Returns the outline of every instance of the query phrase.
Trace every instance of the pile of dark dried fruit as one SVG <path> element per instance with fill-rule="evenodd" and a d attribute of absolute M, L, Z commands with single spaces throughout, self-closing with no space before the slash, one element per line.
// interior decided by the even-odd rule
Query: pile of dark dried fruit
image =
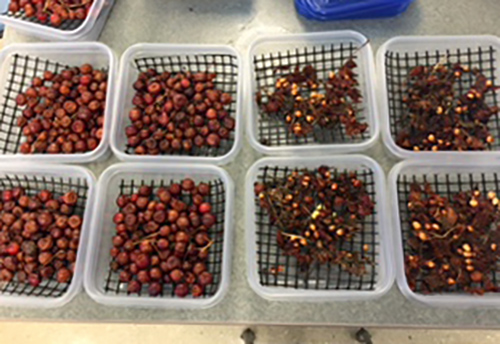
<path fill-rule="evenodd" d="M 397 136 L 397 144 L 405 149 L 417 151 L 449 151 L 486 150 L 495 140 L 488 128 L 488 123 L 492 117 L 497 116 L 499 111 L 498 107 L 489 105 L 487 99 L 488 94 L 495 95 L 496 88 L 490 80 L 479 70 L 456 64 L 450 67 L 443 64 L 438 64 L 433 67 L 418 66 L 412 69 L 409 74 L 407 93 L 403 99 L 406 108 L 399 125 L 402 129 Z M 459 84 L 464 80 L 472 79 L 473 81 L 469 88 L 459 92 Z"/>
<path fill-rule="evenodd" d="M 24 11 L 25 16 L 28 18 L 36 17 L 41 23 L 49 23 L 53 26 L 58 27 L 64 22 L 68 20 L 85 20 L 91 7 L 95 0 L 11 0 L 9 6 L 9 11 L 15 14 L 19 12 Z"/>
<path fill-rule="evenodd" d="M 231 94 L 223 92 L 215 87 L 216 74 L 206 73 L 175 73 L 165 72 L 161 74 L 151 68 L 146 73 L 141 73 L 133 86 L 136 91 L 133 101 L 134 108 L 130 111 L 129 116 L 132 124 L 126 128 L 129 151 L 139 155 L 180 154 L 193 154 L 198 148 L 219 148 L 222 142 L 231 138 L 231 133 L 235 128 L 235 120 L 230 114 L 228 110 L 233 100 Z"/>
<path fill-rule="evenodd" d="M 429 184 L 412 184 L 408 205 L 410 213 L 410 220 L 411 231 L 407 242 L 410 252 L 405 256 L 406 274 L 409 285 L 412 290 L 424 293 L 437 293 L 453 291 L 462 291 L 475 294 L 483 294 L 487 292 L 498 292 L 499 288 L 492 282 L 492 277 L 497 268 L 497 263 L 500 257 L 500 201 L 495 192 L 491 191 L 485 194 L 476 189 L 472 191 L 454 193 L 450 199 L 437 194 Z"/>
<path fill-rule="evenodd" d="M 146 286 L 150 296 L 163 295 L 164 287 L 172 288 L 176 296 L 182 298 L 187 296 L 200 297 L 204 295 L 206 287 L 213 283 L 213 275 L 209 272 L 206 264 L 213 241 L 207 232 L 218 222 L 210 204 L 211 186 L 203 182 L 196 185 L 192 179 L 185 179 L 180 184 L 174 183 L 167 187 L 161 187 L 154 192 L 150 186 L 141 186 L 137 193 L 130 195 L 122 195 L 116 200 L 120 211 L 115 215 L 116 235 L 113 240 L 111 269 L 119 274 L 120 283 L 127 283 L 128 293 L 141 293 Z"/>
<path fill-rule="evenodd" d="M 59 197 L 47 190 L 42 190 L 38 194 L 29 196 L 24 188 L 14 188 L 10 190 L 5 190 L 1 193 L 2 197 L 0 205 L 0 282 L 8 282 L 15 281 L 22 284 L 27 283 L 34 287 L 38 286 L 45 280 L 55 279 L 58 283 L 70 283 L 73 276 L 78 249 L 82 223 L 82 218 L 75 209 L 79 198 L 76 192 L 71 191 Z"/>
<path fill-rule="evenodd" d="M 347 249 L 342 249 L 342 243 L 351 241 L 363 228 L 362 222 L 374 212 L 374 203 L 362 181 L 358 178 L 356 172 L 350 172 L 340 173 L 336 171 L 331 171 L 328 167 L 322 166 L 317 171 L 303 170 L 296 170 L 284 178 L 280 178 L 264 183 L 256 183 L 254 187 L 255 194 L 259 200 L 260 207 L 266 210 L 270 217 L 271 224 L 278 227 L 277 242 L 285 255 L 296 257 L 302 268 L 306 269 L 312 264 L 317 262 L 321 264 L 330 263 L 340 265 L 344 270 L 356 275 L 363 275 L 366 271 L 366 265 L 369 261 L 362 252 L 352 252 Z M 365 245 L 362 251 L 369 251 L 369 246 Z"/>
<path fill-rule="evenodd" d="M 96 70 L 89 64 L 85 64 L 80 67 L 67 68 L 58 74 L 46 70 L 42 77 L 34 77 L 31 85 L 25 92 L 18 95 L 16 99 L 17 105 L 23 109 L 23 113 L 18 119 L 17 123 L 26 139 L 20 146 L 19 151 L 23 154 L 45 153 L 52 154 L 66 154 L 83 153 L 95 150 L 98 146 L 103 136 L 103 128 L 108 76 L 106 71 Z"/>
<path fill-rule="evenodd" d="M 301 70 L 299 66 L 295 67 L 291 72 L 283 74 L 283 67 L 275 71 L 276 75 L 279 71 L 280 75 L 275 84 L 275 90 L 271 92 L 265 89 L 257 93 L 257 103 L 261 109 L 263 115 L 275 117 L 285 122 L 290 132 L 299 137 L 307 136 L 317 129 L 333 129 L 343 126 L 347 135 L 352 137 L 364 133 L 368 128 L 367 124 L 359 121 L 357 117 L 360 112 L 359 106 L 362 101 L 362 96 L 359 90 L 359 83 L 354 70 L 357 66 L 355 62 L 351 57 L 337 72 L 331 72 L 326 80 L 320 79 L 314 66 L 308 65 Z"/>

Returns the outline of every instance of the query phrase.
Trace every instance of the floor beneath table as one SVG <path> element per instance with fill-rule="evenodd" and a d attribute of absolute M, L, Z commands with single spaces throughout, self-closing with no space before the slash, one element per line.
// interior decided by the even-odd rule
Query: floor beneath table
<path fill-rule="evenodd" d="M 245 343 L 240 337 L 245 328 L 240 326 L 205 326 L 183 325 L 139 325 L 117 324 L 82 324 L 6 322 L 0 324 L 0 333 L 1 343 L 28 344 L 32 343 L 69 344 L 114 344 L 139 343 L 144 344 L 155 343 L 196 344 L 201 343 L 206 344 Z M 500 342 L 500 331 L 464 331 L 426 330 L 406 330 L 370 330 L 374 344 L 469 344 L 474 343 L 491 344 Z M 271 343 L 276 344 L 353 344 L 358 343 L 352 337 L 357 330 L 303 327 L 254 327 L 256 337 L 255 344 Z"/>

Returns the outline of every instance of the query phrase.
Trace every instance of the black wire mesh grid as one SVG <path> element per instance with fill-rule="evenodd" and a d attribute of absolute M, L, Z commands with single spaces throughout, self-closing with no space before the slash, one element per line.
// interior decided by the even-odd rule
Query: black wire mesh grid
<path fill-rule="evenodd" d="M 2 102 L 0 106 L 1 111 L 0 116 L 0 152 L 3 154 L 14 154 L 19 152 L 19 148 L 23 140 L 22 130 L 17 124 L 17 119 L 22 116 L 23 108 L 17 105 L 16 100 L 17 95 L 25 91 L 31 85 L 33 77 L 42 75 L 44 71 L 49 70 L 57 73 L 68 67 L 68 66 L 42 58 L 16 54 L 12 55 L 12 61 L 8 69 L 8 74 L 6 82 L 3 88 Z"/>
<path fill-rule="evenodd" d="M 72 31 L 78 29 L 86 20 L 80 20 L 76 19 L 72 20 L 64 20 L 60 26 L 55 26 L 51 23 L 50 18 L 45 22 L 40 21 L 37 16 L 27 17 L 24 9 L 23 9 L 15 13 L 7 10 L 6 12 L 2 13 L 2 15 L 12 18 L 32 23 L 47 27 L 50 27 L 58 30 L 65 31 Z"/>
<path fill-rule="evenodd" d="M 207 201 L 212 204 L 212 211 L 217 219 L 216 223 L 208 232 L 213 243 L 209 250 L 209 254 L 206 263 L 207 269 L 213 276 L 213 283 L 206 287 L 204 291 L 203 297 L 208 298 L 214 296 L 217 292 L 219 288 L 222 276 L 222 266 L 224 251 L 225 204 L 225 185 L 223 181 L 218 179 L 204 181 L 209 184 L 211 188 L 211 192 Z M 170 185 L 177 181 L 171 180 L 167 182 L 166 180 L 145 182 L 147 181 L 128 180 L 122 179 L 119 185 L 119 195 L 129 195 L 137 192 L 141 186 L 147 185 L 153 188 L 153 196 L 158 188 Z M 119 272 L 113 271 L 110 267 L 115 258 L 110 258 L 108 268 L 107 275 L 104 282 L 104 292 L 108 294 L 125 295 L 131 294 L 127 290 L 127 283 L 120 282 L 119 277 Z M 168 297 L 176 297 L 174 293 L 176 284 L 164 284 L 161 296 Z M 143 286 L 138 296 L 148 296 L 147 286 Z M 183 200 L 189 204 L 191 197 L 187 194 L 183 194 Z M 111 241 L 111 234 L 108 239 Z"/>
<path fill-rule="evenodd" d="M 72 177 L 59 177 L 47 175 L 27 175 L 6 173 L 0 177 L 0 193 L 6 190 L 16 187 L 23 187 L 28 195 L 33 196 L 43 190 L 48 190 L 52 192 L 55 199 L 70 191 L 76 192 L 79 195 L 77 204 L 74 208 L 74 214 L 79 215 L 84 218 L 85 207 L 87 199 L 88 191 L 89 186 L 84 178 Z M 34 287 L 27 283 L 21 283 L 15 279 L 10 282 L 0 282 L 0 294 L 5 295 L 28 296 L 54 298 L 60 297 L 66 293 L 71 283 L 60 283 L 53 278 L 47 280 L 43 280 L 38 287 Z"/>
<path fill-rule="evenodd" d="M 411 227 L 411 212 L 408 207 L 409 197 L 412 184 L 416 183 L 422 185 L 429 184 L 437 194 L 452 199 L 455 194 L 462 191 L 480 190 L 484 194 L 493 191 L 500 194 L 500 179 L 498 173 L 489 172 L 459 173 L 444 173 L 413 174 L 409 173 L 400 174 L 397 179 L 397 185 L 398 203 L 400 218 L 400 223 L 402 234 L 402 240 L 404 257 L 421 254 L 411 248 L 408 242 L 412 236 L 413 231 Z M 415 290 L 417 293 L 421 293 L 425 282 L 423 279 L 424 275 L 420 275 L 417 279 Z M 500 266 L 497 266 L 491 277 L 494 284 L 498 286 L 497 281 L 500 282 Z M 452 286 L 448 288 L 448 292 L 458 292 L 458 286 Z"/>
<path fill-rule="evenodd" d="M 315 68 L 320 79 L 327 79 L 330 72 L 339 70 L 351 57 L 359 63 L 355 70 L 358 75 L 360 84 L 359 89 L 366 98 L 365 85 L 359 73 L 361 66 L 357 53 L 361 45 L 351 42 L 345 43 L 322 45 L 292 49 L 259 55 L 255 55 L 253 59 L 256 85 L 256 92 L 263 94 L 262 101 L 267 101 L 267 93 L 275 90 L 276 81 L 290 73 L 296 67 L 302 68 L 311 65 Z M 363 142 L 369 138 L 369 131 L 353 137 L 347 135 L 342 124 L 332 129 L 315 128 L 310 134 L 300 137 L 293 134 L 281 116 L 268 115 L 262 109 L 257 108 L 258 113 L 257 122 L 257 138 L 260 143 L 266 146 L 275 147 L 291 145 L 324 144 L 349 144 Z M 367 122 L 366 114 L 365 103 L 360 105 L 360 109 L 357 119 L 361 122 Z M 324 86 L 315 91 L 320 93 L 324 91 Z"/>
<path fill-rule="evenodd" d="M 138 58 L 134 60 L 135 67 L 140 72 L 145 72 L 150 69 L 153 69 L 160 73 L 166 72 L 177 73 L 190 71 L 194 73 L 199 72 L 205 72 L 214 73 L 217 75 L 214 81 L 215 88 L 232 96 L 232 102 L 229 106 L 225 106 L 225 109 L 232 118 L 236 119 L 237 106 L 238 76 L 239 69 L 237 55 L 222 54 L 173 55 L 158 57 L 152 57 Z M 216 157 L 225 155 L 232 149 L 235 143 L 235 132 L 232 131 L 228 139 L 221 140 L 220 147 L 212 147 L 206 146 L 200 147 L 194 146 L 192 150 L 186 151 L 183 149 L 178 152 L 169 152 L 168 155 L 194 156 L 201 157 Z M 128 154 L 134 154 L 134 148 L 127 146 L 125 152 Z M 131 123 L 127 115 L 127 124 Z"/>
<path fill-rule="evenodd" d="M 257 197 L 255 197 L 255 218 L 257 253 L 257 267 L 261 285 L 267 287 L 281 287 L 297 289 L 318 290 L 353 290 L 374 291 L 377 285 L 379 260 L 379 235 L 377 217 L 377 205 L 373 214 L 369 216 L 361 223 L 362 229 L 350 240 L 339 241 L 338 249 L 345 249 L 351 252 L 359 252 L 362 258 L 369 258 L 372 264 L 366 264 L 366 274 L 358 276 L 345 271 L 338 265 L 328 263 L 324 264 L 316 263 L 311 265 L 307 271 L 303 271 L 295 257 L 286 256 L 279 247 L 277 241 L 278 226 L 271 224 L 269 213 L 261 207 Z M 276 183 L 290 174 L 295 168 L 272 166 L 260 167 L 256 181 L 266 183 Z M 363 181 L 371 198 L 376 199 L 374 172 L 366 168 L 357 170 L 358 178 Z M 369 245 L 368 252 L 363 249 L 364 245 Z M 337 170 L 331 169 L 332 173 Z"/>
<path fill-rule="evenodd" d="M 459 63 L 472 69 L 477 68 L 489 79 L 495 84 L 497 76 L 496 58 L 497 50 L 492 46 L 484 47 L 461 49 L 452 49 L 406 53 L 387 51 L 385 57 L 386 76 L 390 131 L 395 142 L 399 133 L 405 125 L 404 117 L 407 110 L 406 104 L 403 103 L 403 98 L 406 94 L 408 89 L 407 81 L 410 70 L 419 65 L 431 67 L 439 63 L 452 67 L 454 63 Z M 464 94 L 474 83 L 475 78 L 472 73 L 468 73 L 458 80 L 455 86 L 456 94 Z M 488 128 L 493 137 L 500 138 L 500 117 L 497 113 L 488 124 Z M 486 103 L 491 106 L 498 106 L 498 98 L 496 92 L 488 92 L 485 98 Z M 495 143 L 488 145 L 488 150 L 498 150 L 500 146 L 499 140 L 495 140 Z"/>

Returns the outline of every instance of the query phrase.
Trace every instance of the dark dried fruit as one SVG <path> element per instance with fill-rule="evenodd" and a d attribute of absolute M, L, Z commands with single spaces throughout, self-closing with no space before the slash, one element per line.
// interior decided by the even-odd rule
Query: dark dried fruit
<path fill-rule="evenodd" d="M 316 170 L 297 169 L 284 176 L 261 183 L 256 183 L 254 187 L 255 195 L 260 205 L 269 215 L 271 223 L 279 228 L 276 239 L 278 246 L 286 256 L 292 256 L 296 258 L 302 270 L 307 271 L 311 265 L 315 263 L 339 265 L 341 269 L 358 276 L 366 274 L 366 266 L 371 261 L 364 251 L 355 251 L 342 244 L 347 240 L 354 240 L 358 232 L 363 231 L 363 222 L 365 218 L 373 214 L 375 205 L 370 195 L 359 179 L 355 171 L 341 173 L 326 166 L 322 166 Z"/>
<path fill-rule="evenodd" d="M 313 66 L 309 65 L 301 69 L 300 66 L 292 67 L 283 67 L 275 69 L 276 79 L 274 92 L 270 92 L 266 89 L 257 93 L 256 100 L 264 116 L 275 118 L 285 123 L 290 133 L 298 137 L 310 136 L 315 129 L 325 129 L 332 130 L 342 126 L 348 136 L 359 136 L 368 129 L 367 123 L 360 122 L 360 117 L 362 97 L 357 76 L 354 70 L 357 66 L 352 56 L 336 71 L 331 71 L 328 78 L 320 79 L 316 70 Z M 233 124 L 225 118 L 223 123 L 229 131 Z M 225 101 L 231 101 L 228 97 L 223 95 Z"/>
<path fill-rule="evenodd" d="M 235 130 L 235 120 L 229 115 L 232 96 L 215 88 L 216 74 L 203 73 L 193 74 L 189 72 L 167 73 L 148 72 L 140 74 L 133 86 L 136 91 L 132 101 L 134 107 L 128 115 L 132 125 L 125 128 L 128 145 L 127 153 L 140 155 L 179 154 L 196 154 L 199 148 L 205 146 L 217 148 L 230 139 L 230 133 Z"/>
<path fill-rule="evenodd" d="M 0 274 L 0 282 L 8 282 L 17 277 L 17 283 L 23 284 L 28 283 L 35 288 L 45 280 L 55 279 L 60 283 L 67 283 L 71 282 L 73 265 L 76 260 L 76 252 L 78 245 L 82 221 L 80 215 L 73 214 L 73 209 L 69 212 L 72 228 L 68 228 L 68 219 L 62 212 L 51 191 L 43 190 L 33 196 L 22 188 L 2 191 L 2 201 L 0 205 Z M 78 202 L 78 194 L 70 192 L 60 198 L 66 198 L 72 202 Z"/>
<path fill-rule="evenodd" d="M 418 66 L 409 71 L 406 93 L 403 98 L 404 108 L 403 115 L 398 121 L 399 130 L 396 139 L 398 145 L 408 150 L 419 151 L 477 151 L 489 149 L 495 140 L 488 126 L 489 121 L 498 115 L 499 108 L 488 103 L 488 96 L 495 94 L 498 88 L 478 69 L 471 69 L 458 63 L 451 65 L 440 62 L 432 67 Z M 471 85 L 466 87 L 461 84 Z"/>
<path fill-rule="evenodd" d="M 113 259 L 110 266 L 111 270 L 116 273 L 122 283 L 128 283 L 128 293 L 140 293 L 143 287 L 147 288 L 149 296 L 162 295 L 163 287 L 172 283 L 176 289 L 175 293 L 179 298 L 191 294 L 195 297 L 201 297 L 205 292 L 205 286 L 213 283 L 213 275 L 208 271 L 207 264 L 210 248 L 213 243 L 207 230 L 216 223 L 216 218 L 212 213 L 211 201 L 208 197 L 210 193 L 210 186 L 205 183 L 196 184 L 192 179 L 185 179 L 178 183 L 173 183 L 155 190 L 147 185 L 141 186 L 137 193 L 119 196 L 116 203 L 119 209 L 114 218 L 116 233 L 112 240 L 113 246 L 110 253 Z"/>
<path fill-rule="evenodd" d="M 498 249 L 500 244 L 500 218 L 499 199 L 494 191 L 484 193 L 477 189 L 458 192 L 443 196 L 436 192 L 431 185 L 413 183 L 410 188 L 407 207 L 409 214 L 408 220 L 411 231 L 407 242 L 408 252 L 405 257 L 405 271 L 410 289 L 423 294 L 453 292 L 464 292 L 481 295 L 487 292 L 500 292 L 499 287 L 491 280 L 496 270 L 496 263 L 500 257 Z"/>
<path fill-rule="evenodd" d="M 104 108 L 106 93 L 100 90 L 100 85 L 106 85 L 107 74 L 93 69 L 91 65 L 86 64 L 79 68 L 71 68 L 63 70 L 59 75 L 46 70 L 43 79 L 36 77 L 32 80 L 32 86 L 23 93 L 17 95 L 16 99 L 17 105 L 22 109 L 22 116 L 18 118 L 17 122 L 26 141 L 20 144 L 19 151 L 23 154 L 45 153 L 54 154 L 64 154 L 83 153 L 95 150 L 102 138 L 104 121 Z M 93 1 L 87 1 L 85 5 L 74 5 L 67 7 L 77 6 L 85 6 Z M 44 10 L 50 11 L 50 6 Z M 97 83 L 97 78 L 102 80 Z"/>

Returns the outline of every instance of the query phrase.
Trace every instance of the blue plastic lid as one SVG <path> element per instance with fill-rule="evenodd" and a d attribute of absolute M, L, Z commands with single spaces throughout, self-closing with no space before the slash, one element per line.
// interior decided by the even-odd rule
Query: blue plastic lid
<path fill-rule="evenodd" d="M 305 1 L 311 6 L 311 9 L 319 11 L 329 11 L 337 13 L 347 13 L 349 12 L 354 13 L 359 11 L 363 11 L 373 9 L 375 10 L 381 7 L 395 6 L 407 3 L 410 1 L 408 0 L 309 0 Z"/>
<path fill-rule="evenodd" d="M 414 0 L 326 0 L 296 0 L 296 7 L 298 12 L 305 17 L 310 19 L 321 20 L 361 19 L 376 18 L 394 16 L 404 12 Z"/>

